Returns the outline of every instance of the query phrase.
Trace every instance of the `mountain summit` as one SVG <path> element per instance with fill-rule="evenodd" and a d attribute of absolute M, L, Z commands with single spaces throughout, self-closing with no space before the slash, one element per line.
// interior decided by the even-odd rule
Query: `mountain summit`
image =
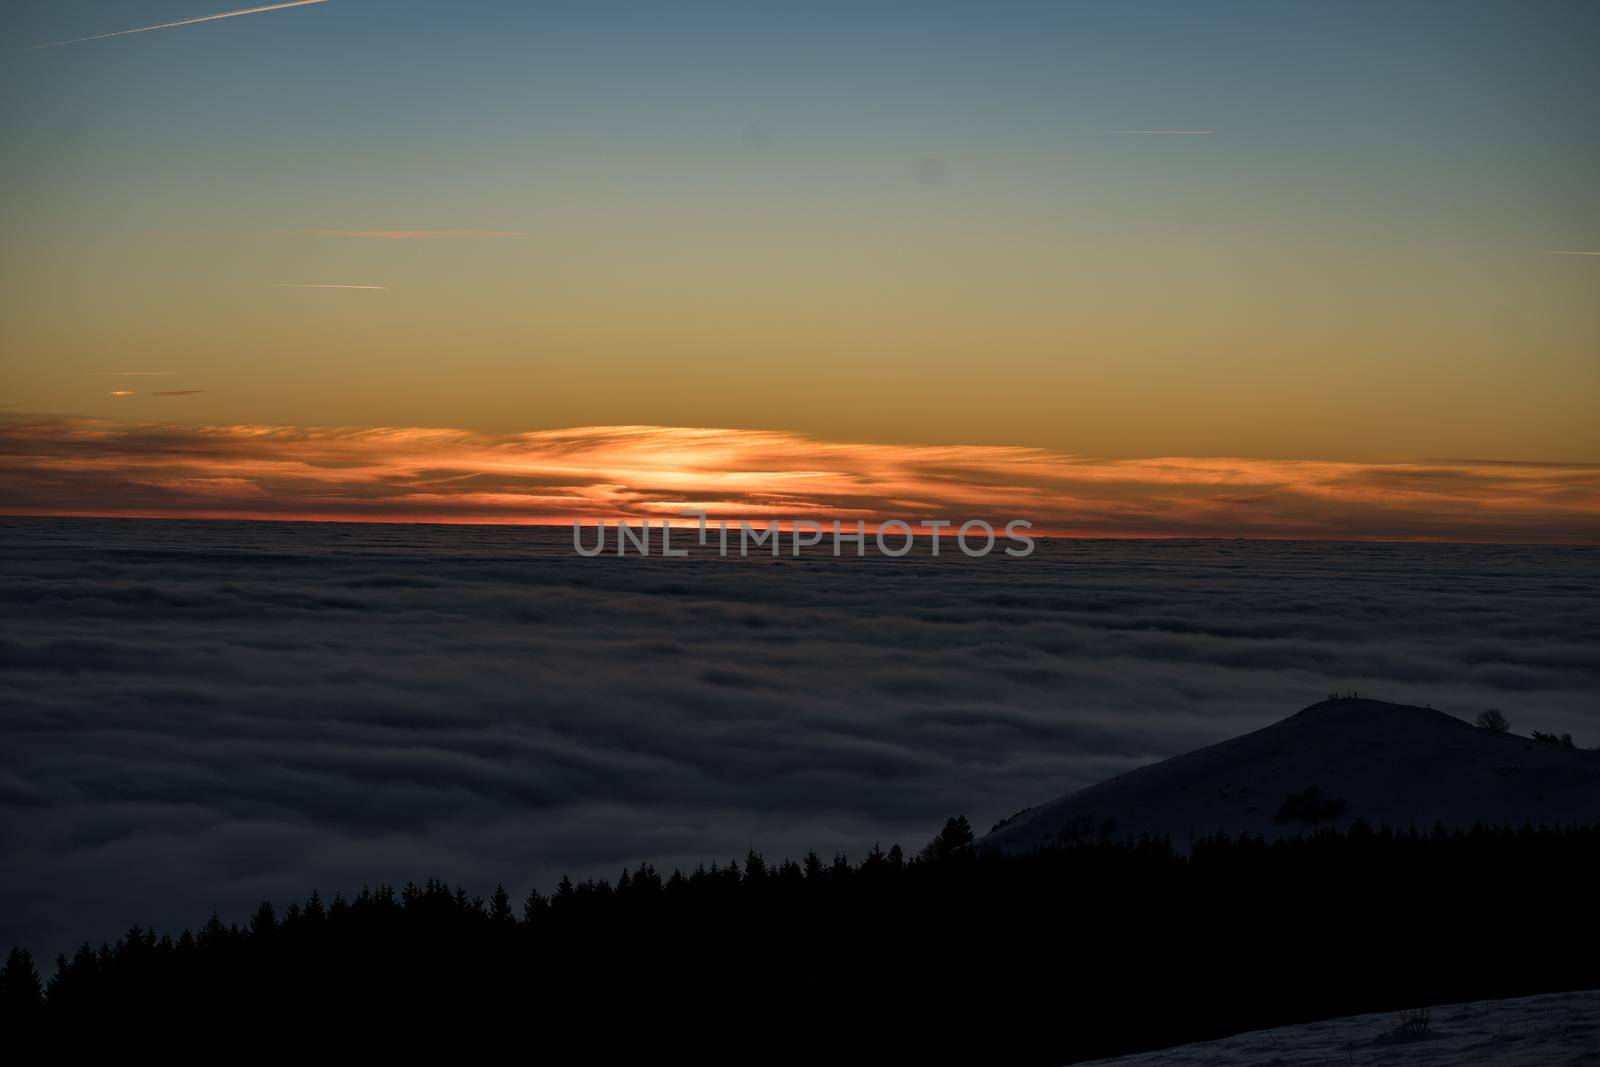
<path fill-rule="evenodd" d="M 1180 849 L 1197 837 L 1219 832 L 1274 837 L 1299 835 L 1324 827 L 1345 828 L 1360 818 L 1375 826 L 1429 829 L 1437 822 L 1466 829 L 1476 823 L 1511 825 L 1600 824 L 1600 753 L 1476 727 L 1436 710 L 1367 699 L 1337 698 L 1320 702 L 1263 729 L 1149 765 L 1012 816 L 979 841 L 980 845 L 1009 851 L 1102 838 L 1120 839 L 1145 833 L 1167 837 Z"/>

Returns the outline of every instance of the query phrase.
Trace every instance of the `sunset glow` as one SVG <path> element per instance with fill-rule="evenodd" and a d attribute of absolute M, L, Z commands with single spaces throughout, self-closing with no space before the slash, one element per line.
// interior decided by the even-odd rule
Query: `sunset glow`
<path fill-rule="evenodd" d="M 678 518 L 686 507 L 729 518 L 798 517 L 874 522 L 887 518 L 1025 518 L 1043 533 L 1089 536 L 1236 536 L 1371 539 L 1590 541 L 1600 536 L 1600 468 L 1584 465 L 1404 461 L 1378 463 L 1179 457 L 1104 459 L 1026 448 L 891 445 L 838 442 L 790 432 L 644 426 L 584 427 L 495 437 L 453 429 L 128 425 L 101 420 L 10 420 L 0 425 L 0 481 L 7 513 L 163 517 L 479 523 L 551 523 L 629 517 Z"/>

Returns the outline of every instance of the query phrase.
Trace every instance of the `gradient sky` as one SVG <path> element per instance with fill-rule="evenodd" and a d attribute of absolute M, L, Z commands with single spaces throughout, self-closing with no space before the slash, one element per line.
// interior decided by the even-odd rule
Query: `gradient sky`
<path fill-rule="evenodd" d="M 1024 447 L 1077 458 L 1245 457 L 1250 461 L 1600 462 L 1600 254 L 1600 221 L 1600 7 L 1592 3 L 810 3 L 561 3 L 340 0 L 32 51 L 33 46 L 237 10 L 242 0 L 11 0 L 0 13 L 0 404 L 43 434 L 84 417 L 176 426 L 435 427 L 494 437 L 564 428 L 644 425 L 784 432 L 799 441 Z"/>

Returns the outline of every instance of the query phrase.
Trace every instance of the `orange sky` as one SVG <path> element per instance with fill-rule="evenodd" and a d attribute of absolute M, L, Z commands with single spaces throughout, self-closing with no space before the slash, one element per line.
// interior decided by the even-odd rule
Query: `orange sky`
<path fill-rule="evenodd" d="M 671 512 L 687 500 L 753 513 L 1016 512 L 1069 532 L 1591 540 L 1600 391 L 1600 138 L 1600 69 L 1592 61 L 1595 5 L 1556 5 L 1534 20 L 1514 5 L 1278 5 L 1168 4 L 1158 19 L 1132 5 L 840 5 L 824 12 L 751 4 L 564 8 L 499 0 L 469 5 L 294 2 L 217 12 L 184 0 L 126 4 L 17 0 L 0 8 L 0 411 L 10 416 L 1 473 L 10 511 L 545 521 L 555 516 Z"/>
<path fill-rule="evenodd" d="M 1585 542 L 1600 541 L 1600 465 L 1456 461 L 1378 463 L 1190 457 L 1106 459 L 1031 448 L 896 445 L 834 441 L 787 432 L 647 426 L 583 427 L 496 437 L 453 429 L 131 424 L 98 419 L 10 417 L 0 422 L 0 512 L 19 514 L 401 521 L 545 523 L 624 517 L 674 517 L 691 507 L 734 518 L 1031 520 L 1039 532 L 1096 536 L 1215 536 Z"/>

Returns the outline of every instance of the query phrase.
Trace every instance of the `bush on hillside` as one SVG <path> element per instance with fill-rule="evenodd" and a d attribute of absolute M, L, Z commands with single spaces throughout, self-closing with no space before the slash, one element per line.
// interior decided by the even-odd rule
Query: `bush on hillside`
<path fill-rule="evenodd" d="M 1344 800 L 1328 796 L 1318 786 L 1311 786 L 1301 791 L 1285 797 L 1275 817 L 1276 822 L 1296 822 L 1315 823 L 1333 819 L 1344 813 L 1347 807 Z"/>
<path fill-rule="evenodd" d="M 1510 724 L 1505 715 L 1497 709 L 1491 708 L 1480 713 L 1475 720 L 1475 726 L 1495 732 L 1505 732 L 1509 730 Z"/>

